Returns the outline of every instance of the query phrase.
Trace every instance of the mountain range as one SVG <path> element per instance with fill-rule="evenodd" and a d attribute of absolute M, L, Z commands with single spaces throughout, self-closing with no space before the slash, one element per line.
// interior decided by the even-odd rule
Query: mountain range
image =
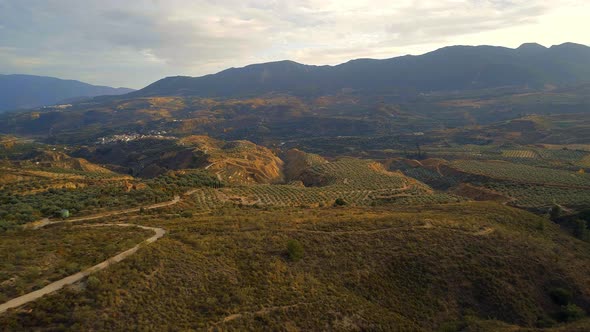
<path fill-rule="evenodd" d="M 548 85 L 559 86 L 590 82 L 590 47 L 572 43 L 567 43 L 547 48 L 539 44 L 529 43 L 515 49 L 490 46 L 451 46 L 418 56 L 410 55 L 383 60 L 359 59 L 335 66 L 311 66 L 289 61 L 283 61 L 252 65 L 241 68 L 231 68 L 215 74 L 198 77 L 181 76 L 164 78 L 130 95 L 135 97 L 165 95 L 212 97 L 238 97 L 277 92 L 299 95 L 318 95 L 349 91 L 376 93 L 393 92 L 401 93 L 466 90 L 511 86 L 542 88 Z"/>
<path fill-rule="evenodd" d="M 560 87 L 585 83 L 590 83 L 590 47 L 578 44 L 569 43 L 548 47 L 533 43 L 527 43 L 515 49 L 491 46 L 450 46 L 417 56 L 409 55 L 382 60 L 370 59 L 358 59 L 334 66 L 322 66 L 306 65 L 291 61 L 282 61 L 251 65 L 241 68 L 231 68 L 218 73 L 199 77 L 178 76 L 164 78 L 140 90 L 92 85 L 77 81 L 26 75 L 0 75 L 0 112 L 4 111 L 37 107 L 89 97 L 126 94 L 125 98 L 161 96 L 189 96 L 223 98 L 248 97 L 271 93 L 281 93 L 304 97 L 349 92 L 365 94 L 380 94 L 413 95 L 421 93 L 462 91 L 504 87 L 509 87 L 541 89 L 554 86 Z"/>
<path fill-rule="evenodd" d="M 104 95 L 118 95 L 128 93 L 135 90 L 124 88 L 115 88 L 104 86 L 97 86 L 73 80 L 65 80 L 49 77 L 26 75 L 0 75 L 0 112 L 5 111 L 38 107 L 45 106 L 76 99 Z"/>

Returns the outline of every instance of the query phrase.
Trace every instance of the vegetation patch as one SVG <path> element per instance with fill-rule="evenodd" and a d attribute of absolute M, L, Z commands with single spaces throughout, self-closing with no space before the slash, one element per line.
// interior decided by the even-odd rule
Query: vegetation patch
<path fill-rule="evenodd" d="M 152 232 L 132 227 L 86 227 L 67 225 L 60 225 L 37 230 L 16 230 L 5 232 L 0 232 L 0 255 L 2 259 L 0 263 L 0 303 L 4 302 L 32 291 L 43 287 L 52 282 L 92 266 L 136 245 L 152 235 Z"/>
<path fill-rule="evenodd" d="M 170 234 L 128 259 L 97 274 L 85 290 L 72 289 L 63 291 L 29 305 L 21 310 L 0 316 L 0 324 L 15 330 L 38 326 L 90 330 L 144 328 L 200 329 L 217 328 L 241 330 L 279 329 L 288 326 L 304 330 L 353 328 L 357 329 L 416 330 L 433 331 L 457 321 L 460 326 L 488 326 L 487 331 L 496 331 L 489 326 L 517 326 L 535 328 L 553 320 L 571 321 L 580 318 L 590 302 L 589 269 L 585 261 L 590 258 L 590 246 L 560 231 L 557 226 L 529 213 L 492 203 L 464 203 L 417 210 L 413 208 L 329 209 L 322 210 L 226 208 L 190 219 L 179 217 L 143 216 L 133 220 L 138 223 L 156 225 L 168 229 Z M 556 288 L 568 289 L 572 293 L 556 304 Z M 547 224 L 543 231 L 537 227 L 541 219 Z M 120 319 L 121 312 L 134 319 Z M 305 251 L 301 257 L 299 248 L 298 242 Z"/>

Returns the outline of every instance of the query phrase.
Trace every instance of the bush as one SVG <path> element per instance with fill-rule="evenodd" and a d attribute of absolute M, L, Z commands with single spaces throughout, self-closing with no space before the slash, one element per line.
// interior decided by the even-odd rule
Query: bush
<path fill-rule="evenodd" d="M 563 288 L 555 288 L 551 289 L 549 294 L 554 303 L 558 304 L 559 305 L 566 305 L 570 303 L 572 299 L 572 293 L 569 291 Z"/>
<path fill-rule="evenodd" d="M 192 212 L 188 211 L 185 211 L 181 213 L 181 217 L 186 218 L 191 218 L 193 216 Z"/>
<path fill-rule="evenodd" d="M 574 236 L 582 240 L 587 241 L 589 240 L 590 236 L 589 231 L 587 227 L 587 223 L 583 220 L 579 219 L 575 219 L 573 222 L 574 226 L 573 232 Z"/>
<path fill-rule="evenodd" d="M 562 208 L 558 205 L 554 205 L 550 210 L 550 218 L 553 220 L 557 219 L 561 216 L 562 212 Z"/>
<path fill-rule="evenodd" d="M 541 316 L 543 317 L 539 317 L 536 323 L 536 327 L 541 328 L 549 328 L 555 326 L 557 323 L 554 319 L 548 316 Z"/>
<path fill-rule="evenodd" d="M 542 232 L 545 230 L 545 221 L 542 219 L 540 219 L 537 224 L 536 227 L 536 229 Z"/>
<path fill-rule="evenodd" d="M 579 213 L 578 216 L 579 218 L 588 222 L 590 222 L 590 209 L 586 209 Z"/>
<path fill-rule="evenodd" d="M 574 304 L 569 304 L 565 306 L 562 306 L 562 308 L 559 314 L 559 319 L 563 322 L 572 322 L 580 319 L 584 317 L 585 315 L 585 311 L 581 308 L 578 306 Z"/>
<path fill-rule="evenodd" d="M 347 203 L 344 199 L 340 198 L 339 198 L 335 200 L 334 205 L 335 206 L 343 206 L 347 205 Z"/>
<path fill-rule="evenodd" d="M 440 332 L 452 332 L 461 331 L 468 327 L 467 326 L 465 322 L 461 321 L 452 321 L 450 322 L 446 322 L 441 325 L 438 330 Z"/>
<path fill-rule="evenodd" d="M 287 249 L 289 258 L 293 261 L 297 261 L 303 258 L 304 250 L 302 245 L 299 241 L 295 240 L 290 240 L 287 245 Z"/>
<path fill-rule="evenodd" d="M 100 285 L 100 281 L 97 277 L 93 276 L 89 276 L 86 283 L 89 290 L 96 290 L 98 289 Z"/>

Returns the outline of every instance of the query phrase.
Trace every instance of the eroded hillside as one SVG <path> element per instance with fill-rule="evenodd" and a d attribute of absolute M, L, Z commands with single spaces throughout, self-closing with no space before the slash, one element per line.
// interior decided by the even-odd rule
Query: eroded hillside
<path fill-rule="evenodd" d="M 204 136 L 190 136 L 180 140 L 180 145 L 193 147 L 204 155 L 209 164 L 204 168 L 216 175 L 220 181 L 236 184 L 275 183 L 283 181 L 283 166 L 284 162 L 269 149 L 247 141 L 236 141 L 226 142 L 214 139 Z"/>

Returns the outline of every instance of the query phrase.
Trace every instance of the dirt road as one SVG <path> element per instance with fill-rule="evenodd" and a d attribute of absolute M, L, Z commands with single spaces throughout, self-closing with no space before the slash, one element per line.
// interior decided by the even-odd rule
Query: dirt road
<path fill-rule="evenodd" d="M 76 222 L 94 220 L 106 217 L 138 212 L 142 209 L 138 207 L 139 208 L 134 208 L 101 213 L 84 217 L 75 218 L 64 220 L 53 221 L 47 218 L 45 219 L 28 224 L 27 227 L 35 229 L 41 228 L 49 225 L 58 223 L 67 222 Z M 170 206 L 179 203 L 181 200 L 180 196 L 176 195 L 171 201 L 154 204 L 149 206 L 143 207 L 145 210 L 149 210 L 159 208 Z M 197 190 L 193 190 L 184 194 L 189 195 L 193 194 Z"/>
<path fill-rule="evenodd" d="M 140 247 L 155 242 L 166 234 L 165 229 L 131 224 L 95 224 L 87 227 L 136 227 L 148 230 L 153 230 L 155 234 L 141 243 L 130 249 L 108 259 L 92 267 L 54 282 L 40 289 L 11 300 L 0 305 L 0 315 L 10 309 L 16 308 L 36 300 L 44 296 L 55 292 L 66 286 L 80 281 L 91 274 L 104 269 L 115 263 L 122 261 L 137 252 Z M 34 229 L 38 229 L 53 224 L 86 221 L 124 214 L 139 212 L 140 208 L 129 209 L 107 212 L 89 216 L 64 220 L 53 221 L 49 219 L 45 219 L 32 223 L 28 226 Z M 181 201 L 181 197 L 177 195 L 173 200 L 144 207 L 147 210 L 165 207 L 177 204 Z M 193 194 L 197 190 L 193 190 L 184 194 L 189 195 Z"/>
<path fill-rule="evenodd" d="M 160 228 L 149 227 L 130 224 L 101 224 L 97 225 L 92 225 L 92 227 L 137 227 L 147 230 L 151 230 L 155 232 L 153 236 L 147 239 L 143 242 L 96 265 L 77 273 L 54 282 L 40 289 L 11 300 L 0 305 L 0 315 L 10 309 L 16 308 L 36 300 L 44 296 L 55 292 L 68 285 L 71 285 L 98 271 L 102 270 L 129 257 L 138 251 L 141 246 L 152 243 L 165 235 L 165 230 Z"/>

